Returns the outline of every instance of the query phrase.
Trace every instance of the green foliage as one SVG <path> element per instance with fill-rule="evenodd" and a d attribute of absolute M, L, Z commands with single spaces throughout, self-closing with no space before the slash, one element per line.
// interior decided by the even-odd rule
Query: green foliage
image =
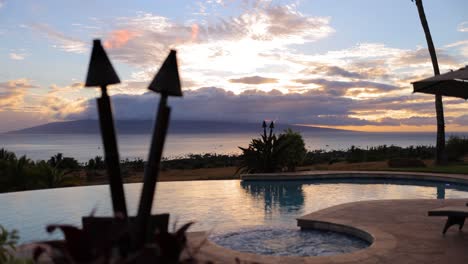
<path fill-rule="evenodd" d="M 72 171 L 80 169 L 80 165 L 77 160 L 71 157 L 63 157 L 63 153 L 57 153 L 57 154 L 51 157 L 47 162 L 49 165 L 53 167 L 61 170 L 65 170 Z"/>
<path fill-rule="evenodd" d="M 284 133 L 279 135 L 278 141 L 285 146 L 279 154 L 281 156 L 280 161 L 287 169 L 287 171 L 295 171 L 295 168 L 303 163 L 305 157 L 307 152 L 304 141 L 300 133 L 295 132 L 288 128 Z"/>
<path fill-rule="evenodd" d="M 105 169 L 105 163 L 102 157 L 101 156 L 97 156 L 94 158 L 89 160 L 87 164 L 86 163 L 86 168 L 90 170 L 96 170 Z"/>
<path fill-rule="evenodd" d="M 304 165 L 310 165 L 327 163 L 331 164 L 336 162 L 345 161 L 352 163 L 362 162 L 383 161 L 396 158 L 398 158 L 432 159 L 434 156 L 435 148 L 431 146 L 411 146 L 403 148 L 404 147 L 381 145 L 380 146 L 372 147 L 365 149 L 353 146 L 347 150 L 333 150 L 329 151 L 321 150 L 315 150 L 307 153 L 304 161 Z"/>
<path fill-rule="evenodd" d="M 384 170 L 403 171 L 426 172 L 431 173 L 437 173 L 458 174 L 468 174 L 468 165 L 447 165 L 449 166 L 444 166 L 424 167 L 403 168 L 387 168 Z"/>
<path fill-rule="evenodd" d="M 67 158 L 64 158 L 56 155 L 47 162 L 43 161 L 33 162 L 25 156 L 17 158 L 15 154 L 4 149 L 0 149 L 0 192 L 5 192 L 29 190 L 34 189 L 59 187 L 76 185 L 76 179 L 61 168 L 62 161 L 67 161 Z M 69 158 L 68 160 L 73 160 L 75 159 Z"/>
<path fill-rule="evenodd" d="M 32 264 L 33 260 L 21 259 L 15 257 L 16 246 L 19 238 L 17 230 L 8 231 L 4 227 L 0 225 L 0 263 L 11 264 Z"/>
<path fill-rule="evenodd" d="M 190 154 L 186 156 L 172 159 L 163 159 L 161 163 L 162 170 L 175 169 L 189 169 L 212 168 L 216 168 L 236 166 L 240 163 L 240 158 L 236 155 L 214 154 L 209 153 L 205 154 Z"/>
<path fill-rule="evenodd" d="M 420 159 L 408 158 L 395 158 L 388 160 L 388 166 L 391 168 L 409 168 L 426 167 L 425 163 L 421 160 Z"/>
<path fill-rule="evenodd" d="M 81 229 L 70 225 L 49 225 L 46 230 L 50 233 L 58 229 L 63 233 L 65 240 L 59 241 L 44 241 L 43 243 L 53 249 L 49 253 L 40 246 L 36 246 L 35 250 L 34 259 L 37 261 L 42 254 L 46 254 L 51 259 L 51 263 L 61 264 L 70 263 L 100 263 L 104 264 L 109 263 L 174 263 L 199 263 L 195 257 L 198 249 L 192 250 L 192 248 L 187 246 L 187 231 L 193 223 L 191 222 L 185 224 L 174 232 L 170 232 L 166 229 L 157 229 L 157 232 L 149 232 L 145 243 L 140 243 L 129 238 L 135 237 L 134 229 L 122 223 L 121 218 L 114 218 L 105 225 L 100 224 L 102 221 L 91 222 L 87 224 L 88 228 Z"/>
<path fill-rule="evenodd" d="M 446 146 L 446 150 L 447 156 L 450 161 L 459 161 L 464 156 L 468 154 L 468 138 L 462 137 L 451 136 L 447 142 Z"/>
<path fill-rule="evenodd" d="M 13 259 L 14 257 L 14 253 L 16 249 L 16 245 L 19 238 L 16 230 L 9 231 L 4 228 L 4 227 L 0 225 L 0 263 L 5 263 Z"/>
<path fill-rule="evenodd" d="M 301 135 L 300 134 L 289 129 L 277 137 L 273 132 L 274 126 L 271 122 L 269 134 L 268 136 L 266 130 L 266 125 L 264 122 L 264 132 L 261 138 L 253 139 L 247 148 L 238 147 L 244 152 L 241 156 L 241 163 L 237 172 L 240 173 L 268 173 L 285 170 L 292 171 L 303 162 L 306 152 L 305 145 Z"/>

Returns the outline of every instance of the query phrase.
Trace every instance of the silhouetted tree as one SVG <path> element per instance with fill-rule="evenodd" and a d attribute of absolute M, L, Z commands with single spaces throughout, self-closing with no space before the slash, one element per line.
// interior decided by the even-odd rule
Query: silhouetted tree
<path fill-rule="evenodd" d="M 278 140 L 281 144 L 285 146 L 279 154 L 282 156 L 279 158 L 289 172 L 295 171 L 296 167 L 302 164 L 304 160 L 305 156 L 307 152 L 304 141 L 300 133 L 292 131 L 289 127 L 284 133 L 279 135 Z"/>
<path fill-rule="evenodd" d="M 3 148 L 1 149 L 0 150 L 0 160 L 11 160 L 16 159 L 16 157 L 15 153 L 9 151 Z"/>
<path fill-rule="evenodd" d="M 445 134 L 444 113 L 443 108 L 442 95 L 438 94 L 435 97 L 435 103 L 437 123 L 437 131 L 436 154 L 436 164 L 446 164 L 445 145 Z M 435 75 L 439 75 L 440 73 L 435 49 L 427 21 L 424 10 L 422 0 L 411 0 L 416 3 L 416 4 L 421 22 L 425 35 L 428 46 L 428 49 L 431 57 L 434 73 Z"/>
<path fill-rule="evenodd" d="M 46 188 L 53 188 L 60 187 L 76 185 L 73 180 L 75 178 L 70 173 L 65 171 L 57 166 L 52 166 L 47 162 L 41 161 L 36 164 L 38 173 L 39 173 L 40 180 L 42 184 Z"/>
<path fill-rule="evenodd" d="M 65 174 L 67 174 L 73 171 L 80 169 L 80 165 L 76 159 L 71 157 L 63 157 L 63 153 L 57 153 L 57 154 L 51 157 L 47 162 L 49 165 L 57 169 L 61 170 L 65 170 Z"/>

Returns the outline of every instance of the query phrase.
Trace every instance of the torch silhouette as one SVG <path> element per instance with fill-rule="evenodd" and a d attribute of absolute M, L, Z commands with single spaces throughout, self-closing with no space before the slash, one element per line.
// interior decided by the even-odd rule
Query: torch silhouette
<path fill-rule="evenodd" d="M 137 242 L 143 244 L 146 238 L 148 227 L 148 223 L 151 213 L 152 205 L 156 187 L 156 183 L 158 179 L 161 159 L 166 136 L 169 124 L 170 114 L 171 109 L 167 104 L 168 96 L 172 96 L 181 97 L 182 95 L 175 50 L 171 50 L 158 72 L 149 86 L 148 89 L 161 94 L 152 140 L 147 164 L 145 169 L 144 180 L 137 217 Z"/>
<path fill-rule="evenodd" d="M 117 145 L 111 106 L 109 97 L 107 93 L 107 85 L 120 83 L 120 80 L 113 68 L 99 39 L 93 40 L 93 47 L 85 85 L 87 87 L 97 86 L 101 87 L 102 97 L 97 99 L 98 112 L 102 138 L 104 147 L 105 162 L 107 167 L 112 201 L 113 206 L 114 216 L 125 218 L 127 217 L 127 212 L 124 193 L 119 161 L 119 155 Z"/>

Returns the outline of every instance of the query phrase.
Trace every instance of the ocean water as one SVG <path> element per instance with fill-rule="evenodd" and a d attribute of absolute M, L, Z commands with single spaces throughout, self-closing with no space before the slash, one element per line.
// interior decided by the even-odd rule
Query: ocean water
<path fill-rule="evenodd" d="M 25 155 L 34 160 L 47 159 L 59 152 L 75 158 L 82 163 L 98 155 L 103 156 L 102 142 L 99 134 L 92 134 L 0 134 L 0 148 L 5 148 L 19 155 Z M 395 145 L 404 147 L 422 145 L 435 145 L 436 138 L 435 133 L 368 133 L 346 132 L 306 132 L 302 134 L 308 150 L 320 149 L 329 150 L 347 149 L 353 145 L 363 148 L 381 145 Z M 169 134 L 167 140 L 164 151 L 164 157 L 171 158 L 193 153 L 198 154 L 204 153 L 235 154 L 240 153 L 239 146 L 246 147 L 253 137 L 260 137 L 257 133 L 234 134 L 218 133 L 220 134 Z M 127 135 L 118 135 L 119 150 L 121 159 L 147 158 L 151 138 L 151 134 Z M 468 133 L 457 133 L 461 136 L 468 136 Z"/>

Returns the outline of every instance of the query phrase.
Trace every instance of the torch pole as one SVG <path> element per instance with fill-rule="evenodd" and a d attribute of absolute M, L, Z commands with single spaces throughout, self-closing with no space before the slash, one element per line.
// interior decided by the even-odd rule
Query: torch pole
<path fill-rule="evenodd" d="M 105 86 L 101 86 L 102 94 L 101 98 L 97 99 L 100 126 L 104 149 L 105 161 L 107 168 L 111 194 L 114 216 L 123 218 L 127 218 L 127 212 L 123 186 L 123 182 L 121 177 L 120 164 L 113 119 L 109 96 L 107 93 L 107 87 Z"/>
<path fill-rule="evenodd" d="M 147 236 L 148 223 L 151 213 L 156 186 L 156 182 L 158 181 L 160 166 L 164 145 L 169 123 L 170 115 L 170 107 L 167 106 L 167 94 L 162 94 L 158 109 L 157 118 L 155 123 L 153 135 L 148 159 L 144 174 L 144 182 L 141 195 L 137 218 L 137 241 L 140 245 L 145 243 Z M 160 230 L 164 232 L 168 230 Z"/>

